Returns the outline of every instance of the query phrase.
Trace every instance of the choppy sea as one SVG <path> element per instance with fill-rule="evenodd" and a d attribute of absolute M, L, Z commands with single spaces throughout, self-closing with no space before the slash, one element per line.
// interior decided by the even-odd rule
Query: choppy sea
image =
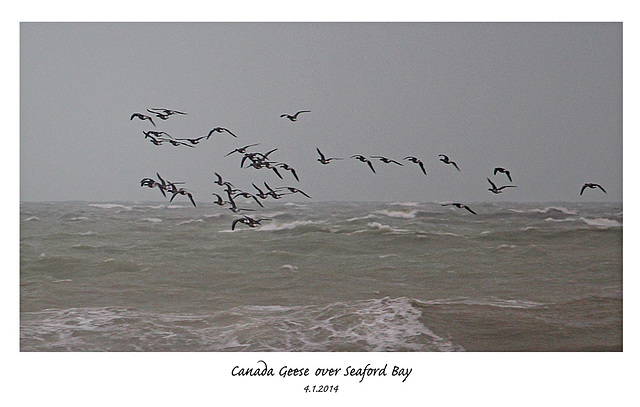
<path fill-rule="evenodd" d="M 401 202 L 389 203 L 323 202 L 270 204 L 258 216 L 272 219 L 258 227 L 230 226 L 238 215 L 214 205 L 195 208 L 188 203 L 124 202 L 20 203 L 20 347 L 22 351 L 525 351 L 622 351 L 622 204 L 534 203 L 469 204 L 477 214 L 437 203 Z"/>

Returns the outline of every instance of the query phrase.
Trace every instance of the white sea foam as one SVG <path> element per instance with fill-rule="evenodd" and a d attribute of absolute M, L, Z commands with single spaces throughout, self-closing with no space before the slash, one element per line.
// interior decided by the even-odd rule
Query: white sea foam
<path fill-rule="evenodd" d="M 204 222 L 204 220 L 202 219 L 189 219 L 191 220 L 187 220 L 177 223 L 178 227 L 180 225 L 188 224 L 196 222 Z"/>
<path fill-rule="evenodd" d="M 538 208 L 534 209 L 521 210 L 515 209 L 509 209 L 509 211 L 516 213 L 548 213 L 559 212 L 570 215 L 574 215 L 578 213 L 577 212 L 569 210 L 568 208 L 562 207 L 558 207 L 555 206 L 551 207 L 546 207 L 543 209 Z"/>
<path fill-rule="evenodd" d="M 162 219 L 156 218 L 144 218 L 140 221 L 155 223 L 158 223 L 163 222 Z"/>
<path fill-rule="evenodd" d="M 416 217 L 417 210 L 413 210 L 408 212 L 404 211 L 379 210 L 374 212 L 375 213 L 395 218 L 412 219 Z"/>
<path fill-rule="evenodd" d="M 97 233 L 92 231 L 88 231 L 86 232 L 80 232 L 76 234 L 86 236 L 89 235 L 97 235 Z"/>
<path fill-rule="evenodd" d="M 394 203 L 390 203 L 390 205 L 403 206 L 416 207 L 420 205 L 420 203 L 418 202 L 392 202 Z"/>
<path fill-rule="evenodd" d="M 615 220 L 608 219 L 602 218 L 597 218 L 593 219 L 585 218 L 581 217 L 580 220 L 581 220 L 585 223 L 590 226 L 603 227 L 603 228 L 614 227 L 621 227 L 622 225 L 621 223 Z"/>
<path fill-rule="evenodd" d="M 286 264 L 279 267 L 283 270 L 294 272 L 296 272 L 298 271 L 298 267 L 288 264 Z"/>
<path fill-rule="evenodd" d="M 366 225 L 368 226 L 375 229 L 382 231 L 396 233 L 409 232 L 409 230 L 405 229 L 394 228 L 388 225 L 383 224 L 378 222 L 370 222 Z"/>
<path fill-rule="evenodd" d="M 39 220 L 41 219 L 36 216 L 32 216 L 30 217 L 25 219 L 25 221 L 30 221 Z"/>
<path fill-rule="evenodd" d="M 120 209 L 129 211 L 132 210 L 132 207 L 119 204 L 113 204 L 105 203 L 103 204 L 89 204 L 89 206 L 95 207 L 103 209 L 109 209 L 120 208 Z"/>
<path fill-rule="evenodd" d="M 546 218 L 545 221 L 552 222 L 569 222 L 575 221 L 579 220 L 575 218 L 557 219 L 553 218 L 549 217 L 550 218 Z"/>
<path fill-rule="evenodd" d="M 264 224 L 258 228 L 263 231 L 273 231 L 293 229 L 301 226 L 310 225 L 323 224 L 327 221 L 313 221 L 307 220 L 305 221 L 297 221 L 281 223 L 279 222 L 273 222 L 266 224 Z"/>
<path fill-rule="evenodd" d="M 78 217 L 74 217 L 67 219 L 70 221 L 78 221 L 89 220 L 89 218 L 84 216 L 80 216 Z"/>
<path fill-rule="evenodd" d="M 356 217 L 345 220 L 348 222 L 351 222 L 359 220 L 363 220 L 370 219 L 375 217 L 376 216 L 372 214 L 368 214 L 368 215 L 361 217 Z"/>

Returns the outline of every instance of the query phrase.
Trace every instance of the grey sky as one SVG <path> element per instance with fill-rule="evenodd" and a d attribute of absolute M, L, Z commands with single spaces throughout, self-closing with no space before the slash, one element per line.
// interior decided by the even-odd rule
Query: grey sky
<path fill-rule="evenodd" d="M 622 24 L 613 23 L 81 23 L 22 23 L 21 32 L 20 200 L 25 201 L 74 200 L 107 201 L 164 200 L 158 191 L 140 187 L 139 180 L 159 174 L 173 181 L 184 181 L 198 201 L 208 203 L 220 188 L 213 183 L 214 171 L 241 188 L 249 189 L 252 182 L 296 186 L 319 200 L 418 201 L 622 201 Z M 176 137 L 205 136 L 212 127 L 225 126 L 238 135 L 238 140 L 220 132 L 193 148 L 151 145 L 141 131 L 155 129 L 147 122 L 129 121 L 130 114 L 152 107 L 165 107 L 189 112 L 156 125 Z M 300 184 L 286 173 L 284 182 L 267 170 L 239 169 L 240 155 L 223 156 L 236 147 L 259 142 L 258 151 L 279 148 L 270 158 L 289 163 L 300 174 Z M 425 177 L 411 162 L 402 167 L 374 162 L 377 175 L 349 155 L 384 155 L 397 160 L 412 154 L 423 160 L 429 175 Z M 502 185 L 507 177 L 491 173 L 495 166 L 510 168 L 516 188 L 495 196 L 488 191 L 487 177 Z M 317 162 L 316 146 L 328 155 L 346 158 L 324 167 Z M 609 194 L 589 190 L 578 196 L 584 182 L 600 182 Z M 278 116 L 304 109 L 312 110 L 293 123 Z M 437 160 L 441 152 L 459 164 L 461 173 Z"/>

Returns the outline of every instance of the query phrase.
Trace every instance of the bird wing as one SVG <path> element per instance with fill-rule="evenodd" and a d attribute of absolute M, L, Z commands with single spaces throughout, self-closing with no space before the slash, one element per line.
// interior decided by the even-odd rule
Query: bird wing
<path fill-rule="evenodd" d="M 317 149 L 316 149 L 322 160 L 325 160 L 325 156 L 323 154 L 319 149 L 318 147 Z"/>
<path fill-rule="evenodd" d="M 493 189 L 497 189 L 496 185 L 488 178 L 487 179 L 488 181 L 491 185 Z"/>
<path fill-rule="evenodd" d="M 512 179 L 509 171 L 505 171 L 505 172 L 507 176 L 510 181 L 511 183 L 512 181 Z"/>
<path fill-rule="evenodd" d="M 422 171 L 426 176 L 427 174 L 427 173 L 423 163 L 421 162 L 423 161 L 419 161 L 418 163 Z"/>
<path fill-rule="evenodd" d="M 229 130 L 225 128 L 222 129 L 227 132 L 234 137 L 237 138 L 237 136 Z"/>
<path fill-rule="evenodd" d="M 452 161 L 450 162 L 459 172 L 460 170 L 456 163 Z"/>
<path fill-rule="evenodd" d="M 368 161 L 368 160 L 366 161 L 371 170 L 375 173 L 376 173 L 376 172 L 371 162 L 372 161 Z"/>
<path fill-rule="evenodd" d="M 601 189 L 604 193 L 606 193 L 605 189 L 601 186 L 598 184 L 596 184 L 597 187 Z"/>
<path fill-rule="evenodd" d="M 241 222 L 245 219 L 240 218 L 239 219 L 235 219 L 232 223 L 232 230 L 234 230 L 236 225 L 239 222 Z"/>
<path fill-rule="evenodd" d="M 299 182 L 299 179 L 295 171 L 295 169 L 291 168 L 290 170 L 296 180 Z"/>
<path fill-rule="evenodd" d="M 389 161 L 398 165 L 403 166 L 403 164 L 395 160 L 392 159 Z"/>
<path fill-rule="evenodd" d="M 197 206 L 195 202 L 191 193 L 187 193 L 187 195 L 191 201 L 194 206 L 194 207 L 198 207 Z"/>
<path fill-rule="evenodd" d="M 470 208 L 466 205 L 464 205 L 464 208 L 470 212 L 474 214 L 478 214 L 475 212 Z"/>
<path fill-rule="evenodd" d="M 580 194 L 581 195 L 582 195 L 584 190 L 587 188 L 587 184 L 584 184 L 581 189 Z"/>

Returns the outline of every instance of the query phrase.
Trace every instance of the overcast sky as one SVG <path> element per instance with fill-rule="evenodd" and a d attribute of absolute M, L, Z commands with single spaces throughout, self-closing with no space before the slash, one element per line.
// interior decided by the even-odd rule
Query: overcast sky
<path fill-rule="evenodd" d="M 213 183 L 215 171 L 242 189 L 251 190 L 251 182 L 296 186 L 317 200 L 498 202 L 503 201 L 622 201 L 622 25 L 617 23 L 113 23 L 21 23 L 20 35 L 20 201 L 86 200 L 91 201 L 140 201 L 165 200 L 158 191 L 140 187 L 140 179 L 160 173 L 166 180 L 183 181 L 199 202 L 212 202 L 211 193 L 222 190 Z M 258 142 L 251 152 L 279 148 L 269 158 L 290 164 L 298 172 L 300 183 L 284 171 L 282 181 L 271 170 L 240 169 L 240 154 L 225 156 L 231 149 Z M 239 138 L 218 132 L 195 148 L 152 145 L 141 131 L 158 130 L 179 138 L 202 136 L 218 125 L 232 130 Z M 129 116 L 153 107 L 164 107 L 189 113 L 156 122 L 157 127 Z M 504 174 L 492 174 L 496 166 L 510 169 L 515 187 L 497 196 L 488 191 L 487 176 L 500 186 L 510 183 Z M 374 160 L 376 175 L 350 155 L 383 155 L 404 163 L 403 167 Z M 325 166 L 317 162 L 316 146 L 328 156 L 345 158 Z M 599 182 L 609 193 L 592 190 L 578 195 L 584 182 Z M 422 174 L 417 166 L 401 159 L 412 154 L 423 161 L 429 175 Z M 311 110 L 292 123 L 279 115 L 300 110 Z M 438 154 L 446 154 L 459 165 L 461 172 L 439 161 Z"/>

